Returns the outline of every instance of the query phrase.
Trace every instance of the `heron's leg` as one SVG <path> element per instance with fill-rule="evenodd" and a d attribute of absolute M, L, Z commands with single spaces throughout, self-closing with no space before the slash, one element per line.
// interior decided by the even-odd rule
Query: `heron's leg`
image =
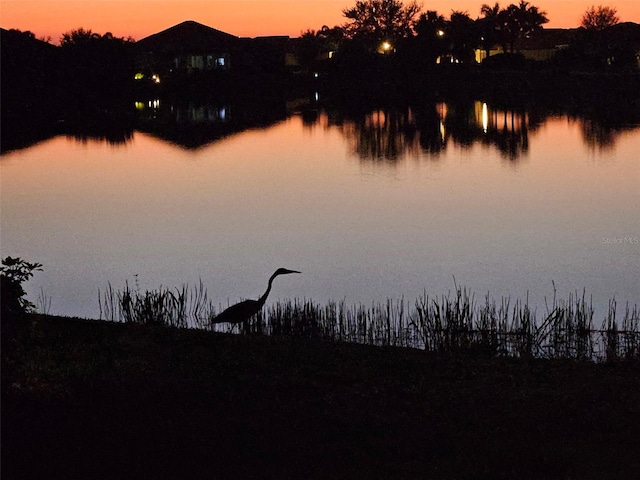
<path fill-rule="evenodd" d="M 230 324 L 230 328 L 228 332 L 231 333 L 243 334 L 244 332 L 244 323 L 232 323 L 234 324 Z"/>

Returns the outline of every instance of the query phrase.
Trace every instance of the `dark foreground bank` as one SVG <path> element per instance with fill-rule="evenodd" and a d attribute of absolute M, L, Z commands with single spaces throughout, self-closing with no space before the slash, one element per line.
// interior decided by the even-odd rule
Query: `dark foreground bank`
<path fill-rule="evenodd" d="M 640 365 L 636 363 L 597 364 L 565 361 L 470 358 L 440 358 L 418 350 L 338 344 L 287 337 L 232 336 L 199 331 L 39 316 L 22 319 L 2 317 L 2 478 L 81 478 L 104 479 L 127 478 L 268 478 L 545 479 L 640 478 Z"/>

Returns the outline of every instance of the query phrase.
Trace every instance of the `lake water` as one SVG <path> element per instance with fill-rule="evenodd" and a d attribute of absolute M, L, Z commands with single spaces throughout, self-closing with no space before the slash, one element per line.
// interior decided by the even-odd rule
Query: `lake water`
<path fill-rule="evenodd" d="M 576 291 L 593 298 L 598 326 L 612 297 L 619 305 L 640 300 L 640 123 L 604 127 L 590 119 L 525 111 L 504 111 L 482 101 L 459 105 L 442 102 L 419 108 L 375 109 L 349 114 L 312 104 L 288 104 L 245 130 L 233 122 L 243 113 L 225 105 L 175 107 L 154 102 L 136 104 L 141 116 L 138 128 L 115 139 L 58 135 L 31 146 L 4 154 L 1 161 L 1 256 L 18 256 L 45 266 L 28 284 L 28 296 L 34 303 L 42 290 L 51 300 L 50 313 L 98 318 L 98 290 L 129 284 L 143 290 L 203 282 L 211 299 L 222 305 L 262 295 L 271 272 L 281 266 L 303 271 L 302 275 L 278 277 L 269 300 L 304 298 L 323 303 L 333 299 L 368 305 L 391 298 L 412 302 L 425 292 L 432 297 L 454 290 L 454 280 L 473 291 L 480 302 L 487 295 L 529 300 L 541 316 L 556 287 L 559 298 Z"/>

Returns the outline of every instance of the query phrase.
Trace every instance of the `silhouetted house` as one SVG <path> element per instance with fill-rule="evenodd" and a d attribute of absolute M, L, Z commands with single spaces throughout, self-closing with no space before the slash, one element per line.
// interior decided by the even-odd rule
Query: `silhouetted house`
<path fill-rule="evenodd" d="M 138 69 L 142 71 L 146 70 L 162 76 L 172 72 L 215 71 L 226 71 L 233 67 L 234 57 L 239 51 L 241 41 L 239 37 L 221 31 L 193 21 L 186 21 L 140 40 L 136 44 Z"/>
<path fill-rule="evenodd" d="M 561 63 L 575 71 L 602 71 L 635 72 L 640 71 L 640 24 L 629 22 L 623 22 L 598 31 L 579 29 L 569 48 L 558 59 Z"/>
<path fill-rule="evenodd" d="M 297 66 L 297 62 L 293 54 L 293 50 L 291 40 L 288 36 L 263 36 L 252 38 L 242 38 L 242 48 L 238 58 L 239 63 L 238 68 L 245 73 L 262 74 L 280 74 L 287 70 L 287 68 Z"/>
<path fill-rule="evenodd" d="M 598 33 L 598 37 L 594 43 L 600 45 L 602 50 L 606 49 L 606 63 L 609 65 L 618 65 L 624 67 L 631 67 L 635 69 L 640 69 L 640 24 L 632 22 L 622 22 L 607 28 Z"/>
<path fill-rule="evenodd" d="M 526 59 L 538 61 L 548 61 L 559 51 L 568 48 L 575 39 L 580 29 L 562 29 L 544 28 L 527 37 L 519 39 L 514 43 L 514 48 L 515 52 L 522 54 Z M 503 53 L 502 46 L 496 45 L 489 52 L 490 56 Z M 480 62 L 486 57 L 486 53 L 481 50 L 476 50 L 476 60 Z"/>
<path fill-rule="evenodd" d="M 558 52 L 568 51 L 572 52 L 570 56 L 563 56 L 562 59 L 578 58 L 587 65 L 599 64 L 605 66 L 640 70 L 640 24 L 629 22 L 623 22 L 599 31 L 588 31 L 582 28 L 568 29 L 543 29 L 525 38 L 517 40 L 514 45 L 515 51 L 523 55 L 526 59 L 538 61 L 550 61 Z M 497 45 L 490 50 L 490 56 L 503 53 L 502 47 Z M 486 55 L 482 50 L 476 50 L 476 59 L 479 63 L 484 60 Z"/>
<path fill-rule="evenodd" d="M 32 85 L 43 86 L 51 85 L 55 80 L 60 57 L 60 48 L 44 41 L 36 39 L 33 33 L 16 30 L 7 30 L 0 27 L 0 32 L 2 79 L 2 87 L 9 86 L 23 87 L 27 85 L 32 89 Z"/>
<path fill-rule="evenodd" d="M 527 37 L 517 40 L 514 45 L 516 51 L 522 54 L 527 59 L 539 61 L 548 61 L 559 51 L 568 48 L 577 36 L 578 29 L 542 29 Z"/>
<path fill-rule="evenodd" d="M 2 79 L 0 83 L 1 111 L 0 125 L 2 129 L 0 137 L 2 151 L 22 145 L 43 136 L 43 132 L 50 130 L 49 126 L 60 117 L 60 111 L 64 102 L 61 97 L 61 75 L 60 68 L 61 48 L 37 39 L 32 33 L 0 28 L 0 63 L 2 71 Z"/>
<path fill-rule="evenodd" d="M 168 75 L 189 75 L 198 72 L 231 72 L 236 77 L 241 76 L 279 74 L 287 71 L 287 67 L 295 65 L 289 36 L 276 36 L 249 38 L 241 38 L 193 21 L 186 21 L 170 28 L 144 38 L 136 42 L 137 67 L 140 76 L 155 75 L 156 81 Z"/>

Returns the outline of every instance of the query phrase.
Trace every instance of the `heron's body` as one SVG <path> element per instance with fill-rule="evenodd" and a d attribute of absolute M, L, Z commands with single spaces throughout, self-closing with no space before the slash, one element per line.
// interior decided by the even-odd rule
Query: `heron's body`
<path fill-rule="evenodd" d="M 256 314 L 260 310 L 262 306 L 258 300 L 245 300 L 229 307 L 223 311 L 212 320 L 212 323 L 241 323 Z"/>
<path fill-rule="evenodd" d="M 239 324 L 247 321 L 261 310 L 264 305 L 272 287 L 273 280 L 279 275 L 295 273 L 301 273 L 297 271 L 280 268 L 271 276 L 268 282 L 268 287 L 265 293 L 257 300 L 245 300 L 229 307 L 213 318 L 211 324 L 220 323 L 226 323 Z"/>

